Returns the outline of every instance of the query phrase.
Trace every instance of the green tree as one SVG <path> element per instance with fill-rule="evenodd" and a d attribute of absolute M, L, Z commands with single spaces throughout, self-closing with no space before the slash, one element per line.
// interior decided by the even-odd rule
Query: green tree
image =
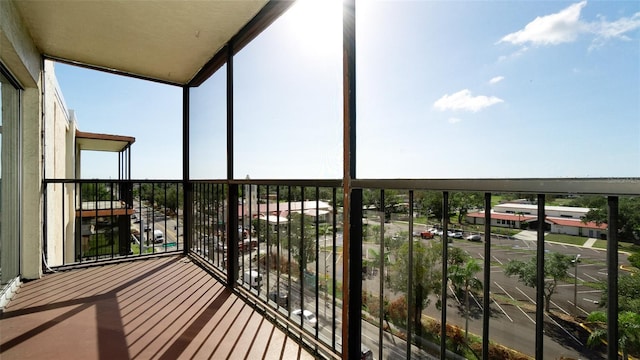
<path fill-rule="evenodd" d="M 607 204 L 607 200 L 605 196 L 589 195 L 579 196 L 571 200 L 568 204 L 568 206 L 580 207 L 591 208 L 606 208 Z"/>
<path fill-rule="evenodd" d="M 637 252 L 630 255 L 629 254 L 628 260 L 632 266 L 636 267 L 636 268 L 640 269 L 640 252 Z"/>
<path fill-rule="evenodd" d="M 413 307 L 413 322 L 418 336 L 422 335 L 422 329 L 421 317 L 423 309 L 427 307 L 430 303 L 429 294 L 439 291 L 441 282 L 441 272 L 437 265 L 440 261 L 441 257 L 437 247 L 428 247 L 417 241 L 413 243 L 413 259 L 409 258 L 409 242 L 405 242 L 399 249 L 396 255 L 396 261 L 392 266 L 392 272 L 390 284 L 393 290 L 399 292 L 406 294 L 408 293 L 408 283 L 409 271 L 412 271 L 412 297 L 409 301 L 409 306 Z M 409 267 L 411 260 L 413 266 Z"/>
<path fill-rule="evenodd" d="M 104 183 L 99 182 L 97 183 L 81 183 L 81 194 L 82 201 L 100 201 L 119 200 L 115 194 L 111 195 L 110 186 Z"/>
<path fill-rule="evenodd" d="M 449 269 L 449 277 L 455 289 L 460 289 L 464 290 L 465 300 L 465 338 L 469 337 L 468 336 L 469 306 L 469 292 L 473 290 L 482 290 L 483 286 L 482 282 L 475 275 L 482 270 L 480 265 L 476 259 L 469 257 L 465 263 L 453 265 Z"/>
<path fill-rule="evenodd" d="M 420 204 L 420 208 L 424 210 L 426 215 L 430 214 L 437 219 L 442 219 L 443 215 L 443 196 L 442 192 L 434 191 L 428 191 L 424 192 L 417 192 L 415 201 Z"/>
<path fill-rule="evenodd" d="M 629 311 L 623 311 L 618 314 L 618 349 L 622 351 L 623 359 L 626 360 L 629 358 L 629 349 L 638 349 L 640 346 L 640 314 Z M 587 321 L 597 326 L 595 330 L 590 335 L 587 341 L 588 346 L 594 346 L 599 344 L 606 338 L 607 334 L 606 329 L 607 317 L 606 313 L 599 311 L 594 311 L 587 317 Z"/>
<path fill-rule="evenodd" d="M 549 313 L 551 298 L 554 294 L 559 280 L 565 277 L 571 261 L 570 257 L 560 253 L 554 252 L 545 256 L 544 273 L 544 289 L 543 293 L 545 301 L 545 311 Z M 527 263 L 519 260 L 512 260 L 507 263 L 505 267 L 505 274 L 509 276 L 517 275 L 520 282 L 535 289 L 537 285 L 537 259 L 534 255 Z"/>
<path fill-rule="evenodd" d="M 629 311 L 637 313 L 640 313 L 640 276 L 636 275 L 623 275 L 618 277 L 618 306 L 620 311 Z M 604 289 L 601 296 L 600 307 L 606 307 L 608 303 L 607 287 L 607 283 L 603 282 L 602 288 Z"/>
<path fill-rule="evenodd" d="M 178 209 L 183 208 L 183 198 L 182 185 L 178 184 L 154 184 L 154 204 L 161 207 L 166 209 L 170 209 L 172 212 L 177 213 Z"/>
<path fill-rule="evenodd" d="M 285 236 L 281 236 L 280 240 L 285 248 L 286 247 L 300 267 L 300 271 L 306 271 L 307 264 L 316 260 L 316 238 L 315 227 L 311 225 L 313 223 L 309 218 L 297 213 L 291 213 L 289 220 L 289 224 L 290 229 Z"/>
<path fill-rule="evenodd" d="M 624 241 L 634 242 L 636 244 L 640 245 L 640 198 L 636 197 L 625 197 L 619 199 L 618 238 Z M 606 199 L 605 199 L 604 203 L 595 203 L 601 206 L 592 208 L 583 218 L 582 221 L 585 222 L 593 221 L 597 224 L 608 224 L 608 213 Z"/>
<path fill-rule="evenodd" d="M 457 213 L 457 220 L 458 224 L 462 224 L 463 219 L 467 214 L 470 209 L 475 208 L 479 208 L 483 207 L 484 200 L 484 196 L 480 193 L 476 192 L 457 192 L 451 194 L 450 201 L 450 208 Z"/>
<path fill-rule="evenodd" d="M 450 247 L 448 251 L 448 264 L 451 266 L 456 265 L 460 265 L 464 263 L 471 257 L 461 248 L 459 247 Z"/>

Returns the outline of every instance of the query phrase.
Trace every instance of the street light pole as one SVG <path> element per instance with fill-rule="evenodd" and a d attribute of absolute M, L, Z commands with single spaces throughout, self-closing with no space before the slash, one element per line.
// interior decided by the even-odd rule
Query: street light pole
<path fill-rule="evenodd" d="M 578 311 L 577 313 L 577 286 L 578 262 L 581 255 L 577 254 L 574 260 L 574 310 L 574 314 L 577 318 Z"/>

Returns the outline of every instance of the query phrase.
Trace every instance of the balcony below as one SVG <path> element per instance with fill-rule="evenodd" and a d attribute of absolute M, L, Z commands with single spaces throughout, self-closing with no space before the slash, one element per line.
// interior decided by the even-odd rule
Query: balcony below
<path fill-rule="evenodd" d="M 38 280 L 24 283 L 2 314 L 0 320 L 0 356 L 3 360 L 56 358 L 99 359 L 175 359 L 179 358 L 200 359 L 222 358 L 231 359 L 290 358 L 313 359 L 312 355 L 264 317 L 187 257 L 175 255 L 67 271 L 49 274 Z"/>

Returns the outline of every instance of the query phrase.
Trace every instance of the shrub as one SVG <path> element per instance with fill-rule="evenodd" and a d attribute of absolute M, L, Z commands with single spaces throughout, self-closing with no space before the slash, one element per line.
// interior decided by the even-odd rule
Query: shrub
<path fill-rule="evenodd" d="M 389 321 L 397 325 L 402 327 L 406 327 L 407 323 L 408 311 L 407 299 L 403 296 L 391 302 L 388 307 L 388 311 Z"/>

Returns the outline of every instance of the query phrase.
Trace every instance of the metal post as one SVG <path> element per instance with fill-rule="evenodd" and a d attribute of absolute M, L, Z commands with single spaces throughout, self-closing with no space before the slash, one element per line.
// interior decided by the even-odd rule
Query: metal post
<path fill-rule="evenodd" d="M 484 274 L 483 281 L 484 279 L 483 300 L 483 318 L 482 359 L 489 359 L 489 334 L 490 304 L 490 270 L 491 265 L 489 260 L 491 252 L 491 193 L 484 193 L 484 207 L 485 211 L 484 224 L 484 236 L 485 240 L 484 251 Z"/>
<path fill-rule="evenodd" d="M 578 262 L 581 255 L 577 254 L 574 260 L 574 267 L 575 265 L 574 272 L 574 315 L 577 317 L 578 312 L 577 307 L 577 282 L 578 276 L 577 278 L 578 272 Z"/>
<path fill-rule="evenodd" d="M 618 359 L 618 312 L 619 308 L 618 303 L 618 240 L 617 236 L 618 228 L 618 221 L 619 201 L 618 197 L 610 196 L 608 199 L 608 223 L 607 246 L 607 303 L 607 354 L 609 359 Z"/>
<path fill-rule="evenodd" d="M 543 359 L 543 343 L 544 321 L 544 286 L 545 282 L 544 251 L 545 247 L 544 240 L 545 220 L 546 216 L 545 211 L 545 194 L 538 194 L 537 199 L 538 197 L 537 219 L 538 223 L 537 236 L 536 273 L 536 317 L 535 340 L 535 358 L 539 360 Z"/>
<path fill-rule="evenodd" d="M 446 359 L 446 353 L 447 349 L 446 344 L 447 336 L 446 338 L 447 308 L 448 262 L 448 240 L 447 236 L 448 226 L 448 221 L 449 193 L 445 191 L 443 194 L 443 198 L 442 237 L 441 235 L 442 243 L 442 273 L 441 296 L 441 330 L 440 353 L 440 359 Z"/>

